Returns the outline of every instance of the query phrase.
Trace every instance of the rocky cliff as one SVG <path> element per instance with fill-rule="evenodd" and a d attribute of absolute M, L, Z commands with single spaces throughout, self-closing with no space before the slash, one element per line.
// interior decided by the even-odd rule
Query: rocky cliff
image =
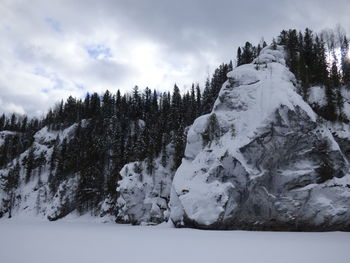
<path fill-rule="evenodd" d="M 348 160 L 345 155 L 348 151 L 345 144 L 338 143 L 325 122 L 316 115 L 310 107 L 296 92 L 296 82 L 294 76 L 285 65 L 283 47 L 266 47 L 252 63 L 238 67 L 228 74 L 228 80 L 223 86 L 212 112 L 196 119 L 188 134 L 185 155 L 172 183 L 170 206 L 171 210 L 170 218 L 177 227 L 193 227 L 209 229 L 255 229 L 278 230 L 350 230 L 350 181 Z"/>
<path fill-rule="evenodd" d="M 76 210 L 77 206 L 77 192 L 79 185 L 80 172 L 72 173 L 62 179 L 56 174 L 52 164 L 53 154 L 54 148 L 62 147 L 62 144 L 68 142 L 74 138 L 78 124 L 74 124 L 62 130 L 51 130 L 46 126 L 34 134 L 33 138 L 33 142 L 30 147 L 14 159 L 0 170 L 0 217 L 23 217 L 28 218 L 33 217 L 37 217 L 50 220 L 56 220 L 64 217 Z M 104 216 L 114 203 L 107 199 L 99 204 L 99 208 L 95 215 L 99 215 Z M 0 146 L 7 136 L 14 136 L 17 132 L 0 132 Z M 54 180 L 58 182 L 57 189 L 53 189 L 50 181 Z M 13 185 L 13 178 L 16 179 L 15 185 L 7 186 L 11 180 Z M 32 162 L 30 174 L 28 171 L 28 162 Z M 83 128 L 87 123 L 85 120 L 80 123 Z"/>

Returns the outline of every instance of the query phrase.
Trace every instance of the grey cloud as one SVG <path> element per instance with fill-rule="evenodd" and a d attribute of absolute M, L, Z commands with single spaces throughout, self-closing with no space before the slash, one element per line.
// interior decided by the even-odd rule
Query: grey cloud
<path fill-rule="evenodd" d="M 345 0 L 331 1 L 320 0 L 302 1 L 272 0 L 268 1 L 250 0 L 243 1 L 179 0 L 175 1 L 153 0 L 146 1 L 126 0 L 116 0 L 94 1 L 90 0 L 62 1 L 37 0 L 33 1 L 12 1 L 6 0 L 0 9 L 0 33 L 2 40 L 0 63 L 0 73 L 0 111 L 8 111 L 12 109 L 22 110 L 35 115 L 51 106 L 55 101 L 71 94 L 81 96 L 88 91 L 102 91 L 106 89 L 128 91 L 135 85 L 148 86 L 159 89 L 170 89 L 175 81 L 181 86 L 190 85 L 192 81 L 203 83 L 206 76 L 214 70 L 217 65 L 234 58 L 237 47 L 247 41 L 257 43 L 263 36 L 268 42 L 284 28 L 302 29 L 309 27 L 317 31 L 327 27 L 333 27 L 338 23 L 342 24 L 346 29 L 350 29 L 350 22 L 347 14 L 350 9 L 350 2 Z M 47 75 L 35 76 L 37 68 L 44 69 Z M 16 78 L 16 82 L 7 81 L 8 77 Z M 36 104 L 34 98 L 39 98 L 40 102 Z M 31 94 L 25 92 L 30 87 Z"/>

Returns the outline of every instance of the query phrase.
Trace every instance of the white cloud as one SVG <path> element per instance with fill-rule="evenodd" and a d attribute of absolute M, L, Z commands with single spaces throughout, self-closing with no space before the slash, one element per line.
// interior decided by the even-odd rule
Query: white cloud
<path fill-rule="evenodd" d="M 303 1 L 269 1 L 262 4 L 259 0 L 240 2 L 226 0 L 220 1 L 199 0 L 189 1 L 163 1 L 159 0 L 139 1 L 106 0 L 102 1 L 80 0 L 75 1 L 17 0 L 4 0 L 0 5 L 0 34 L 1 38 L 0 53 L 0 111 L 26 113 L 33 115 L 41 115 L 56 102 L 71 95 L 81 97 L 87 92 L 102 92 L 107 89 L 113 92 L 117 90 L 130 91 L 134 85 L 162 90 L 171 90 L 175 82 L 181 87 L 189 87 L 193 81 L 203 83 L 205 79 L 221 62 L 227 62 L 235 56 L 235 49 L 246 41 L 258 42 L 263 35 L 268 40 L 283 28 L 296 27 L 300 29 L 307 26 L 318 30 L 326 26 L 331 27 L 338 22 L 345 26 L 350 26 L 346 12 L 350 6 L 347 1 Z"/>

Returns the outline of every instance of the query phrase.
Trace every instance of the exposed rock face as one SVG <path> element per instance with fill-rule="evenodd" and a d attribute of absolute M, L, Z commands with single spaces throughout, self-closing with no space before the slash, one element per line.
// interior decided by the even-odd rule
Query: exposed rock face
<path fill-rule="evenodd" d="M 30 216 L 36 216 L 47 217 L 52 219 L 59 218 L 67 214 L 68 213 L 60 209 L 66 207 L 64 202 L 68 198 L 61 198 L 63 191 L 64 185 L 60 185 L 59 190 L 56 195 L 52 196 L 48 185 L 49 169 L 48 164 L 50 160 L 55 142 L 56 137 L 66 138 L 71 134 L 75 127 L 76 126 L 72 126 L 60 133 L 59 132 L 49 131 L 46 126 L 34 135 L 34 141 L 31 147 L 18 156 L 19 157 L 0 170 L 0 180 L 10 172 L 17 164 L 19 167 L 19 185 L 13 194 L 11 208 L 8 204 L 11 198 L 4 192 L 0 192 L 0 210 L 4 215 L 13 216 L 21 215 Z M 45 158 L 42 160 L 43 166 L 39 168 L 34 168 L 32 173 L 30 179 L 26 178 L 25 165 L 25 161 L 30 156 L 31 149 L 35 160 L 41 156 Z"/>
<path fill-rule="evenodd" d="M 125 165 L 120 172 L 122 178 L 119 183 L 118 190 L 120 195 L 117 201 L 118 212 L 117 217 L 117 222 L 123 223 L 142 224 L 140 223 L 155 224 L 168 220 L 169 216 L 169 209 L 168 205 L 170 197 L 170 190 L 174 172 L 171 168 L 174 163 L 169 162 L 163 167 L 160 156 L 154 160 L 154 167 L 152 171 L 148 171 L 147 166 L 147 160 L 142 162 L 133 162 Z M 170 155 L 174 153 L 171 145 L 168 145 L 167 151 Z"/>
<path fill-rule="evenodd" d="M 64 139 L 68 141 L 73 138 L 77 125 L 76 123 L 60 131 L 50 130 L 45 126 L 34 135 L 34 141 L 31 147 L 22 153 L 5 167 L 0 170 L 0 216 L 9 217 L 39 217 L 52 221 L 62 218 L 74 211 L 77 206 L 76 197 L 77 199 L 77 190 L 79 183 L 79 174 L 73 174 L 60 182 L 55 192 L 51 191 L 49 182 L 50 172 L 50 163 L 55 145 L 59 148 Z M 4 177 L 5 177 L 14 170 L 18 165 L 18 187 L 13 191 L 12 195 L 4 191 L 2 186 Z M 40 166 L 36 165 L 31 174 L 30 178 L 26 178 L 26 167 L 25 162 L 29 157 L 31 150 L 36 163 L 42 158 Z M 106 198 L 98 212 L 101 217 L 111 206 Z M 5 136 L 9 136 L 15 132 L 2 132 L 0 135 L 0 145 Z"/>
<path fill-rule="evenodd" d="M 285 66 L 283 48 L 278 46 L 276 51 L 268 47 L 262 51 L 260 56 L 251 64 L 240 66 L 228 74 L 229 80 L 224 84 L 211 114 L 199 117 L 194 123 L 188 134 L 185 157 L 175 175 L 172 186 L 170 205 L 171 211 L 170 218 L 177 227 L 194 227 L 212 229 L 254 229 L 277 230 L 350 230 L 350 181 L 348 161 L 330 131 L 295 91 L 295 77 Z"/>

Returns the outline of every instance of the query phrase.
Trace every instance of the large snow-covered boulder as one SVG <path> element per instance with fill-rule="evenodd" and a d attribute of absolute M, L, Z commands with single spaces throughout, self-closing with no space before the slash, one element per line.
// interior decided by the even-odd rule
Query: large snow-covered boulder
<path fill-rule="evenodd" d="M 165 165 L 161 160 L 161 155 L 153 161 L 152 170 L 147 168 L 149 164 L 147 159 L 140 162 L 132 162 L 125 165 L 120 172 L 121 179 L 118 183 L 118 188 L 119 196 L 117 200 L 117 222 L 121 223 L 144 224 L 156 224 L 168 220 L 169 216 L 169 209 L 168 205 L 170 197 L 170 193 L 173 176 L 174 176 L 173 163 L 170 158 Z M 167 148 L 167 152 L 171 155 L 173 154 L 173 148 L 170 143 Z"/>
<path fill-rule="evenodd" d="M 278 46 L 275 50 L 267 46 L 252 64 L 243 65 L 228 73 L 228 81 L 223 85 L 212 112 L 196 119 L 188 134 L 185 155 L 173 181 L 170 202 L 171 213 L 170 218 L 177 227 L 193 227 L 213 229 L 259 229 L 282 230 L 350 230 L 350 181 L 348 162 L 332 134 L 310 107 L 295 91 L 295 78 L 285 65 L 283 48 Z"/>

